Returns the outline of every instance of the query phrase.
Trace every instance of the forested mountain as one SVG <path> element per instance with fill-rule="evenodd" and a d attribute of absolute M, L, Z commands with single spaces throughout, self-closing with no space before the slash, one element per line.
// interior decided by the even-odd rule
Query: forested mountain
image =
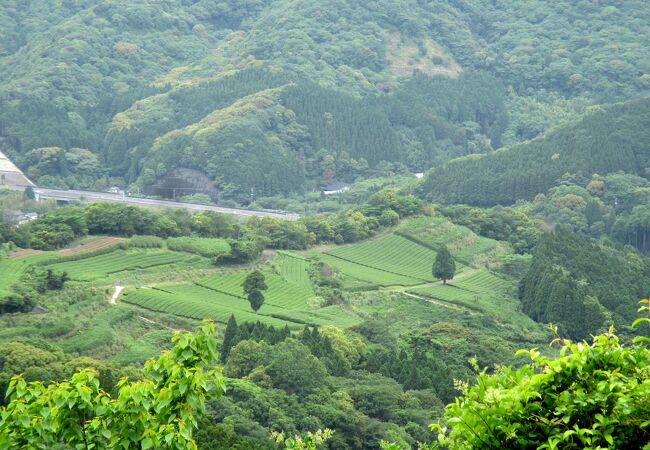
<path fill-rule="evenodd" d="M 379 166 L 419 172 L 461 155 L 485 152 L 532 137 L 593 104 L 625 100 L 648 92 L 648 28 L 649 14 L 642 0 L 617 3 L 560 1 L 493 2 L 445 0 L 359 3 L 345 0 L 314 1 L 276 0 L 177 0 L 133 2 L 125 0 L 43 1 L 9 1 L 0 4 L 0 145 L 35 181 L 53 186 L 102 188 L 110 182 L 145 190 L 177 168 L 198 169 L 214 180 L 221 197 L 246 202 L 252 189 L 262 195 L 302 192 L 318 184 L 370 175 Z M 254 169 L 267 168 L 263 177 L 252 176 Z"/>
<path fill-rule="evenodd" d="M 586 239 L 564 231 L 560 231 L 554 235 L 545 236 L 534 251 L 532 264 L 520 284 L 519 291 L 523 310 L 536 320 L 553 323 L 559 326 L 562 334 L 575 339 L 584 339 L 613 322 L 622 328 L 635 318 L 638 298 L 650 289 L 650 268 L 645 261 L 637 259 L 624 251 Z"/>
<path fill-rule="evenodd" d="M 529 142 L 510 147 L 488 154 L 460 158 L 433 170 L 421 187 L 423 194 L 433 199 L 449 203 L 465 203 L 482 206 L 491 206 L 497 204 L 511 204 L 520 199 L 531 199 L 537 194 L 543 193 L 559 183 L 565 174 L 578 176 L 588 181 L 594 174 L 603 175 L 618 171 L 648 177 L 650 172 L 650 98 L 593 109 L 576 122 L 560 126 Z"/>

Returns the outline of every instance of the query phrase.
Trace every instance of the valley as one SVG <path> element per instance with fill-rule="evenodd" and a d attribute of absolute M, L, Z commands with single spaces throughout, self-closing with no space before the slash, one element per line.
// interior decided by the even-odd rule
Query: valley
<path fill-rule="evenodd" d="M 644 0 L 570 0 L 376 0 L 4 0 L 0 2 L 0 449 L 319 450 L 650 449 L 650 64 L 650 10 Z"/>

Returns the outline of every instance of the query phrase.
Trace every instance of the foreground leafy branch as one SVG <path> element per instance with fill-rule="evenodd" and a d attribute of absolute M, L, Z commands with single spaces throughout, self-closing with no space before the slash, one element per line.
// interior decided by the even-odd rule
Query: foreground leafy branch
<path fill-rule="evenodd" d="M 0 449 L 18 448 L 41 449 L 57 448 L 62 443 L 68 448 L 89 449 L 196 449 L 192 434 L 197 425 L 197 415 L 203 412 L 206 398 L 210 394 L 221 395 L 226 389 L 220 369 L 212 368 L 217 358 L 217 345 L 214 335 L 214 323 L 205 323 L 197 333 L 177 334 L 173 340 L 176 345 L 157 359 L 147 361 L 144 380 L 131 382 L 123 378 L 118 384 L 118 393 L 114 399 L 100 388 L 96 372 L 92 369 L 82 370 L 63 382 L 46 385 L 40 382 L 27 383 L 21 376 L 13 377 L 7 393 L 9 404 L 0 410 Z"/>
<path fill-rule="evenodd" d="M 611 328 L 607 333 L 595 336 L 592 343 L 561 340 L 560 357 L 551 360 L 535 350 L 522 350 L 517 353 L 531 356 L 532 362 L 519 368 L 500 367 L 491 375 L 485 369 L 479 372 L 474 386 L 461 382 L 456 383 L 462 394 L 446 407 L 445 417 L 448 428 L 435 423 L 431 428 L 439 431 L 438 442 L 418 445 L 420 450 L 447 448 L 451 450 L 470 449 L 501 449 L 505 448 L 554 450 L 561 449 L 650 449 L 650 338 L 643 336 L 636 337 L 632 346 L 623 346 Z M 383 450 L 402 450 L 394 443 L 380 442 Z M 648 316 L 634 321 L 633 327 L 650 324 Z M 640 311 L 650 312 L 650 300 L 646 299 Z"/>
<path fill-rule="evenodd" d="M 642 448 L 650 442 L 650 349 L 640 340 L 628 347 L 622 345 L 612 329 L 607 333 L 594 337 L 592 344 L 563 341 L 559 358 L 552 360 L 540 355 L 536 350 L 518 352 L 530 355 L 532 363 L 519 368 L 502 367 L 494 374 L 490 375 L 484 370 L 478 374 L 476 385 L 472 387 L 464 386 L 461 397 L 446 407 L 447 423 L 452 427 L 448 436 L 441 435 L 440 442 L 452 449 L 479 448 L 483 449 L 512 448 L 529 449 Z"/>

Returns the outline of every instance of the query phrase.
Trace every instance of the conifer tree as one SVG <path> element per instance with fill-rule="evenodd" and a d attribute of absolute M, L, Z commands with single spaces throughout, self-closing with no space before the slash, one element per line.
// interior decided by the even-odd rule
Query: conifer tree
<path fill-rule="evenodd" d="M 230 350 L 234 344 L 238 329 L 238 326 L 234 315 L 231 315 L 226 328 L 224 335 L 223 343 L 220 355 L 222 363 L 226 361 Z"/>
<path fill-rule="evenodd" d="M 452 255 L 444 244 L 439 250 L 432 268 L 432 273 L 435 278 L 442 279 L 444 285 L 447 281 L 453 279 L 455 272 L 455 262 Z"/>

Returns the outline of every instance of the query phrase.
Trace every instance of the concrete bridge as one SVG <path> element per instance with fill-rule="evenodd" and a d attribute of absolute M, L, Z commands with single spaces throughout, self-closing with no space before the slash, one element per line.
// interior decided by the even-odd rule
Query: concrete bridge
<path fill-rule="evenodd" d="M 37 199 L 52 199 L 62 202 L 111 202 L 122 203 L 144 207 L 184 209 L 194 211 L 210 211 L 241 216 L 271 217 L 286 220 L 297 220 L 300 215 L 268 210 L 262 211 L 204 205 L 134 197 L 130 197 L 122 194 L 76 190 L 68 190 L 50 189 L 37 187 L 0 151 L 0 188 L 22 191 L 29 186 L 33 188 Z"/>

